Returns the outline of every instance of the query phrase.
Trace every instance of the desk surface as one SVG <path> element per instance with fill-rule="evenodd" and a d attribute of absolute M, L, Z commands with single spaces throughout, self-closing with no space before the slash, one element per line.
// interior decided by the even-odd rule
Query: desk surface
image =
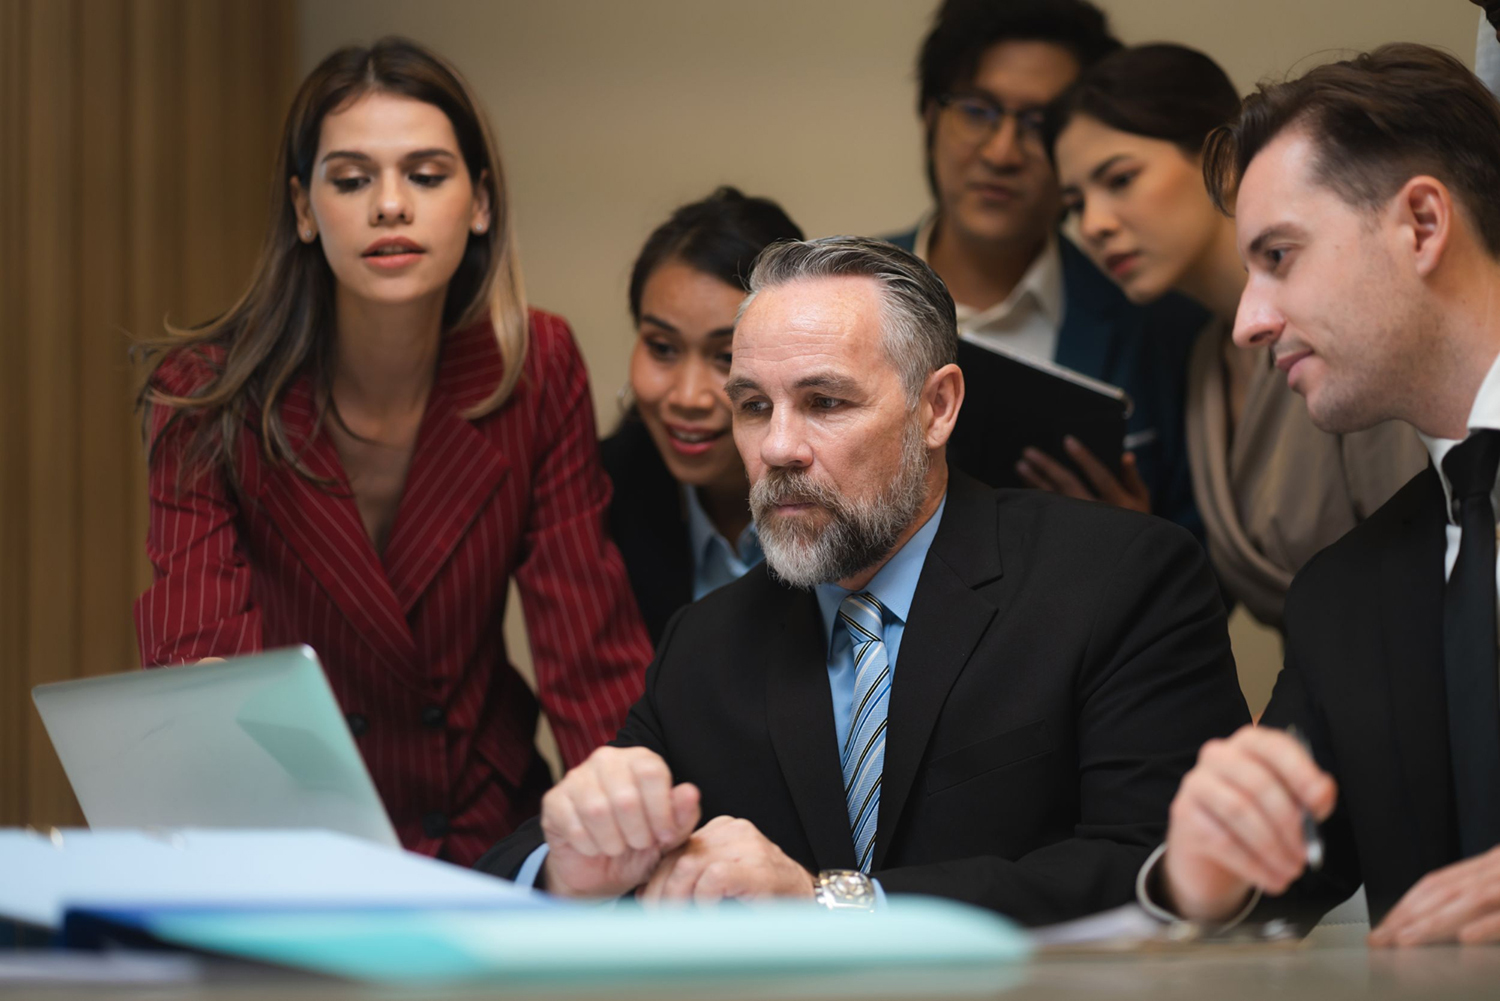
<path fill-rule="evenodd" d="M 926 975 L 904 982 L 885 976 L 876 984 L 797 982 L 677 985 L 634 994 L 614 987 L 594 992 L 529 992 L 500 989 L 453 992 L 372 990 L 344 984 L 291 978 L 276 973 L 249 971 L 230 973 L 224 982 L 180 987 L 122 988 L 0 988 L 0 999 L 27 997 L 39 1001 L 243 1001 L 414 1001 L 418 999 L 545 998 L 549 1001 L 629 1001 L 634 998 L 664 999 L 710 995 L 722 999 L 858 997 L 862 998 L 996 998 L 1005 1001 L 1088 1001 L 1147 998 L 1153 1001 L 1237 1001 L 1273 997 L 1287 1001 L 1338 1001 L 1345 998 L 1417 999 L 1494 999 L 1500 991 L 1500 947 L 1438 947 L 1397 951 L 1367 951 L 1355 929 L 1320 930 L 1308 942 L 1295 946 L 1210 946 L 1156 954 L 1044 956 L 1012 969 L 954 977 Z"/>

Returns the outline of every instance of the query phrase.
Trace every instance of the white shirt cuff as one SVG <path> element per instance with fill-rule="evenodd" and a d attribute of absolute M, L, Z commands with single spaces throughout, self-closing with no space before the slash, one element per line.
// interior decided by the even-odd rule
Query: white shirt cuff
<path fill-rule="evenodd" d="M 1138 904 L 1151 916 L 1166 923 L 1177 924 L 1186 920 L 1150 897 L 1148 889 L 1153 871 L 1165 853 L 1166 847 L 1165 842 L 1156 848 L 1142 865 L 1136 880 L 1136 895 Z M 1208 934 L 1220 934 L 1236 927 L 1244 921 L 1260 902 L 1263 894 L 1259 888 L 1255 888 L 1244 906 L 1223 924 L 1200 923 Z"/>

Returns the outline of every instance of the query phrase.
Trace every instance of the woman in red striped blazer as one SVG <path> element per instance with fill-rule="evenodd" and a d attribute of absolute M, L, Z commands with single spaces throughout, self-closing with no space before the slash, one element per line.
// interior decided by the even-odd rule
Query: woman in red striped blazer
<path fill-rule="evenodd" d="M 284 128 L 270 231 L 249 289 L 222 317 L 146 347 L 152 370 L 141 397 L 150 449 L 150 552 L 156 580 L 135 605 L 143 664 L 168 665 L 304 642 L 316 649 L 404 844 L 466 865 L 538 808 L 549 778 L 532 745 L 539 704 L 507 659 L 501 630 L 508 583 L 514 577 L 522 596 L 541 701 L 569 766 L 612 737 L 642 686 L 650 649 L 619 556 L 603 529 L 609 488 L 600 468 L 586 370 L 562 319 L 525 307 L 499 159 L 485 121 L 457 71 L 411 42 L 390 39 L 333 53 L 303 82 Z"/>

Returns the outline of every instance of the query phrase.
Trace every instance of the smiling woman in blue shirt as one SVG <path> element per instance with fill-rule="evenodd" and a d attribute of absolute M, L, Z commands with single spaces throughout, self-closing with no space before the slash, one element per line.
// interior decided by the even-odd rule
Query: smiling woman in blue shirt
<path fill-rule="evenodd" d="M 637 333 L 626 386 L 621 389 L 622 423 L 602 445 L 603 461 L 615 487 L 608 526 L 625 559 L 630 582 L 654 643 L 675 610 L 734 580 L 761 560 L 760 546 L 750 514 L 746 474 L 730 432 L 730 409 L 722 389 L 729 369 L 732 331 L 754 258 L 771 242 L 802 239 L 801 230 L 775 202 L 724 186 L 705 199 L 680 207 L 650 235 L 634 264 L 629 285 L 629 308 Z"/>

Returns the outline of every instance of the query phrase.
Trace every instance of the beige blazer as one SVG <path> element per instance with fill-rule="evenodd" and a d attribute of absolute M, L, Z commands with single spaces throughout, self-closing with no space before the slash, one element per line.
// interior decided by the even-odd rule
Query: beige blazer
<path fill-rule="evenodd" d="M 1228 395 L 1221 351 L 1228 331 L 1216 320 L 1198 338 L 1190 361 L 1186 421 L 1189 461 L 1196 503 L 1205 522 L 1210 558 L 1227 592 L 1264 623 L 1280 629 L 1285 595 L 1295 573 L 1312 557 L 1378 508 L 1428 463 L 1428 456 L 1413 427 L 1393 420 L 1359 433 L 1340 435 L 1320 431 L 1312 423 L 1303 400 L 1287 386 L 1284 374 L 1272 368 L 1268 357 L 1254 370 L 1240 423 L 1231 441 L 1228 418 Z"/>

